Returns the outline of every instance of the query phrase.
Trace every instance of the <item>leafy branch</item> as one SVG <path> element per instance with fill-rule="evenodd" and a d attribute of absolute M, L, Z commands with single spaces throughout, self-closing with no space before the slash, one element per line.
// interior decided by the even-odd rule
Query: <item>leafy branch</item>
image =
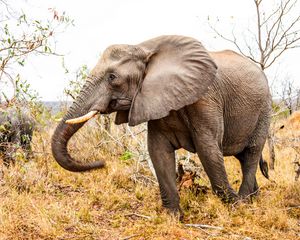
<path fill-rule="evenodd" d="M 17 70 L 20 67 L 24 67 L 29 56 L 36 55 L 51 55 L 62 56 L 55 51 L 55 37 L 60 33 L 64 31 L 68 26 L 73 25 L 73 20 L 66 16 L 65 12 L 60 14 L 54 9 L 49 9 L 49 18 L 45 20 L 30 19 L 25 13 L 14 9 L 4 0 L 0 0 L 0 5 L 1 9 L 5 9 L 3 13 L 0 16 L 0 82 L 12 85 L 14 90 L 13 97 L 21 96 L 19 91 L 23 89 L 16 90 L 19 85 L 16 83 L 20 81 L 20 76 Z"/>

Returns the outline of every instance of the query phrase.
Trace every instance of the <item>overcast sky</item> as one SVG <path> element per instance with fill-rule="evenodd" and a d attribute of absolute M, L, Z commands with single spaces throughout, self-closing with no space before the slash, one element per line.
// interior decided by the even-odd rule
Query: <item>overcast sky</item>
<path fill-rule="evenodd" d="M 74 19 L 75 26 L 68 29 L 57 37 L 56 51 L 65 55 L 65 65 L 73 72 L 83 64 L 87 64 L 89 68 L 93 67 L 101 53 L 108 45 L 119 43 L 135 44 L 156 36 L 169 34 L 184 35 L 195 37 L 199 40 L 210 50 L 219 50 L 227 48 L 235 49 L 232 45 L 215 35 L 208 25 L 208 17 L 213 24 L 219 18 L 218 28 L 221 32 L 229 34 L 234 28 L 240 38 L 239 31 L 247 35 L 247 30 L 255 21 L 255 8 L 252 0 L 210 0 L 206 1 L 194 0 L 114 0 L 101 1 L 47 0 L 40 1 L 36 0 L 24 1 L 19 0 L 14 3 L 18 7 L 22 8 L 27 15 L 39 19 L 52 18 L 48 8 L 56 8 L 58 12 L 66 11 L 67 15 Z M 22 75 L 39 93 L 43 100 L 63 100 L 63 90 L 70 79 L 70 75 L 66 75 L 62 69 L 60 57 L 49 57 L 38 56 L 29 59 L 29 62 L 23 70 Z M 299 76 L 300 72 L 300 49 L 290 51 L 280 62 L 280 68 L 276 67 L 276 72 L 293 78 L 296 83 L 300 84 Z"/>

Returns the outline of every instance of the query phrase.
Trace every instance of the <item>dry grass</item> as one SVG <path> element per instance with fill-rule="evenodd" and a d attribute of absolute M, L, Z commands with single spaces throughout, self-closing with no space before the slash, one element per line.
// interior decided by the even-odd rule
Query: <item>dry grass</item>
<path fill-rule="evenodd" d="M 70 145 L 73 156 L 94 159 L 101 158 L 106 160 L 107 168 L 86 173 L 71 173 L 64 170 L 57 165 L 50 153 L 50 137 L 54 126 L 34 134 L 33 145 L 35 156 L 31 161 L 20 161 L 9 169 L 3 168 L 0 180 L 0 239 L 115 239 L 182 239 L 248 239 L 300 239 L 300 184 L 294 180 L 295 175 L 293 161 L 296 155 L 294 148 L 276 147 L 277 160 L 276 171 L 271 173 L 272 182 L 264 179 L 261 173 L 257 173 L 258 181 L 261 187 L 260 196 L 253 200 L 253 204 L 224 205 L 209 189 L 208 193 L 196 196 L 189 190 L 185 189 L 181 191 L 181 203 L 185 216 L 183 223 L 178 222 L 176 217 L 168 215 L 161 205 L 158 187 L 154 182 L 150 171 L 137 162 L 138 156 L 135 152 L 143 151 L 143 147 L 138 144 L 143 135 L 135 139 L 122 137 L 122 131 L 118 132 L 115 139 L 116 143 L 107 136 L 94 131 L 92 127 L 84 127 Z M 237 160 L 233 158 L 226 158 L 226 165 L 230 181 L 237 190 L 240 183 L 241 173 Z M 224 230 L 218 230 L 187 228 L 184 223 L 195 223 L 221 226 Z M 200 183 L 209 186 L 209 181 L 205 177 Z M 128 148 L 134 154 L 124 154 Z M 100 138 L 102 144 L 98 146 Z"/>

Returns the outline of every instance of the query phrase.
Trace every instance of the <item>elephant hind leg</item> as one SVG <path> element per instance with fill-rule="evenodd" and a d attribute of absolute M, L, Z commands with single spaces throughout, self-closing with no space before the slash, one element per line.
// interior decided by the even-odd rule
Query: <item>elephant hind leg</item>
<path fill-rule="evenodd" d="M 253 149 L 249 148 L 245 148 L 243 151 L 235 156 L 240 162 L 243 176 L 242 181 L 242 183 L 239 190 L 239 194 L 242 198 L 246 198 L 258 194 L 258 190 L 259 190 L 256 178 L 256 173 L 259 161 L 260 161 L 261 157 L 261 153 L 256 151 Z"/>
<path fill-rule="evenodd" d="M 230 185 L 228 180 L 224 163 L 222 151 L 220 149 L 216 141 L 214 145 L 211 139 L 206 141 L 211 143 L 208 145 L 203 142 L 199 142 L 197 145 L 197 152 L 199 156 L 201 162 L 207 175 L 208 175 L 213 191 L 221 198 L 223 202 L 235 202 L 239 200 L 238 194 L 236 193 Z"/>
<path fill-rule="evenodd" d="M 242 170 L 243 176 L 242 183 L 239 190 L 239 195 L 244 198 L 248 196 L 258 195 L 258 186 L 256 178 L 256 172 L 259 164 L 260 164 L 260 168 L 264 176 L 268 179 L 268 169 L 267 164 L 262 157 L 262 153 L 266 138 L 269 126 L 269 107 L 267 106 L 260 116 L 255 130 L 252 135 L 250 139 L 249 144 L 243 151 L 235 156 L 240 162 Z"/>

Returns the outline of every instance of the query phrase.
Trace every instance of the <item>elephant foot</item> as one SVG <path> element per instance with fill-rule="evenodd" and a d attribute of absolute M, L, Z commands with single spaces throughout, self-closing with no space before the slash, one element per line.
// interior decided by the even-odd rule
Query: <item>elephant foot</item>
<path fill-rule="evenodd" d="M 162 205 L 165 210 L 166 210 L 169 215 L 173 216 L 180 221 L 184 220 L 183 219 L 183 215 L 184 217 L 182 209 L 180 207 L 179 203 L 174 204 L 170 204 L 170 202 L 167 202 L 167 203 L 163 201 Z"/>
<path fill-rule="evenodd" d="M 257 197 L 259 194 L 259 188 L 257 183 L 256 180 L 255 181 L 252 185 L 247 184 L 242 184 L 239 191 L 239 195 L 241 199 L 247 200 L 251 202 L 253 197 Z"/>
<path fill-rule="evenodd" d="M 184 216 L 183 212 L 180 207 L 178 208 L 170 208 L 163 206 L 169 215 L 173 216 L 176 219 L 181 222 L 183 222 L 184 218 Z"/>
<path fill-rule="evenodd" d="M 214 191 L 219 198 L 223 201 L 221 202 L 228 203 L 234 203 L 240 200 L 240 198 L 238 194 L 232 189 L 226 190 L 221 189 L 215 190 L 214 188 Z"/>

